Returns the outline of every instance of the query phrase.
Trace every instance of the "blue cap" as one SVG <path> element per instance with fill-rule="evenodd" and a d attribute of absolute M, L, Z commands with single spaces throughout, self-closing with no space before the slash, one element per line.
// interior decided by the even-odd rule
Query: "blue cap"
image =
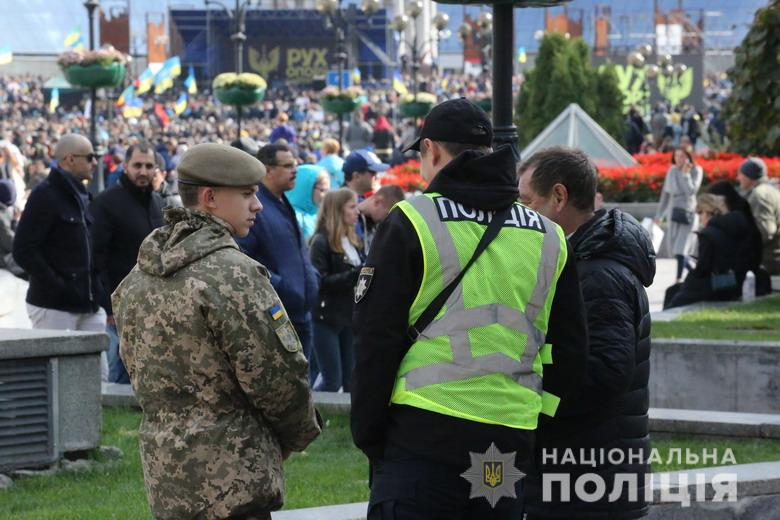
<path fill-rule="evenodd" d="M 369 150 L 365 149 L 354 151 L 347 156 L 342 169 L 345 174 L 348 174 L 365 171 L 380 172 L 386 171 L 389 167 L 389 165 L 381 162 L 377 155 Z"/>

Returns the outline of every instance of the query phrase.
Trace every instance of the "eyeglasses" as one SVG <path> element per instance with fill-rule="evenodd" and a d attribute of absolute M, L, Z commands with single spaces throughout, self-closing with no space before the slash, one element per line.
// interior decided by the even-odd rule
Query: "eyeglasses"
<path fill-rule="evenodd" d="M 293 169 L 297 166 L 296 165 L 295 163 L 290 163 L 280 164 L 276 163 L 272 166 L 288 169 Z"/>
<path fill-rule="evenodd" d="M 88 162 L 90 162 L 98 159 L 98 155 L 94 153 L 90 153 L 86 154 L 70 154 L 74 157 L 82 157 L 86 158 Z"/>

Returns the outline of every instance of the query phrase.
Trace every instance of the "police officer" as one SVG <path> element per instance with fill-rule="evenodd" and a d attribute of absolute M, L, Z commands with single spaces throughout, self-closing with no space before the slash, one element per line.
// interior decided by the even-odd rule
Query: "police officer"
<path fill-rule="evenodd" d="M 283 460 L 290 452 L 303 450 L 321 431 L 309 390 L 306 361 L 298 338 L 263 266 L 240 252 L 232 236 L 246 236 L 261 206 L 255 194 L 266 169 L 258 160 L 241 150 L 218 144 L 200 144 L 185 152 L 178 167 L 183 208 L 173 208 L 166 213 L 167 225 L 152 232 L 141 245 L 137 264 L 112 296 L 122 355 L 144 416 L 138 433 L 147 490 L 152 513 L 160 519 L 224 519 L 253 518 L 270 519 L 270 512 L 283 506 Z"/>
<path fill-rule="evenodd" d="M 354 442 L 370 459 L 372 471 L 368 519 L 522 519 L 522 476 L 532 465 L 534 434 L 539 415 L 565 412 L 566 398 L 582 376 L 587 352 L 584 310 L 575 265 L 561 227 L 519 203 L 515 159 L 509 146 L 492 151 L 492 126 L 483 110 L 464 98 L 441 103 L 428 114 L 418 140 L 409 147 L 421 152 L 421 174 L 430 185 L 424 194 L 398 204 L 378 228 L 369 257 L 358 279 L 354 320 L 356 363 L 353 379 L 351 425 Z M 488 233 L 496 236 L 483 245 Z"/>

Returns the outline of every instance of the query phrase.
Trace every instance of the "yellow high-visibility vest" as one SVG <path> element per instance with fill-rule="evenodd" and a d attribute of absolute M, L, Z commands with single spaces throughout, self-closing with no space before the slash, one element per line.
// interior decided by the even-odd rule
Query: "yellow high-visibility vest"
<path fill-rule="evenodd" d="M 542 390 L 543 364 L 552 364 L 552 348 L 544 342 L 556 285 L 567 259 L 566 239 L 559 225 L 516 202 L 498 235 L 472 265 L 435 319 L 420 334 L 400 363 L 391 402 L 473 421 L 523 429 L 536 429 L 539 412 L 553 416 L 558 405 L 559 398 Z M 493 212 L 472 209 L 432 192 L 397 204 L 414 226 L 422 248 L 424 265 L 421 285 L 409 312 L 408 324 L 413 325 L 430 303 L 461 271 L 473 254 L 482 235 L 493 216 Z"/>

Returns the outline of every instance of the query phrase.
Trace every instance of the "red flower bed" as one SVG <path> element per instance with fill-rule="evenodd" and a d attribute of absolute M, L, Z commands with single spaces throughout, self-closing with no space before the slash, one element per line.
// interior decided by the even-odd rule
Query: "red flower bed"
<path fill-rule="evenodd" d="M 599 188 L 606 201 L 619 202 L 649 202 L 659 200 L 665 176 L 671 166 L 671 153 L 635 154 L 638 165 L 629 167 L 603 168 L 599 169 Z M 738 168 L 746 158 L 732 153 L 716 153 L 705 156 L 695 156 L 695 163 L 704 169 L 703 186 L 722 180 L 735 181 Z M 767 165 L 770 177 L 780 178 L 780 158 L 764 158 L 763 159 Z"/>
<path fill-rule="evenodd" d="M 423 180 L 420 174 L 420 163 L 416 160 L 408 160 L 410 161 L 394 166 L 386 171 L 381 180 L 381 185 L 395 185 L 399 186 L 406 192 L 424 191 L 428 184 Z"/>
<path fill-rule="evenodd" d="M 654 202 L 659 200 L 665 177 L 671 165 L 672 153 L 635 154 L 638 165 L 629 167 L 603 168 L 599 169 L 599 189 L 607 202 Z M 736 181 L 737 170 L 746 157 L 735 154 L 722 152 L 695 157 L 695 163 L 704 169 L 703 186 L 722 180 Z M 428 186 L 420 175 L 420 166 L 418 161 L 410 160 L 388 170 L 381 180 L 382 185 L 394 184 L 399 186 L 406 192 L 422 191 Z M 763 158 L 767 165 L 770 177 L 780 178 L 780 158 Z"/>

